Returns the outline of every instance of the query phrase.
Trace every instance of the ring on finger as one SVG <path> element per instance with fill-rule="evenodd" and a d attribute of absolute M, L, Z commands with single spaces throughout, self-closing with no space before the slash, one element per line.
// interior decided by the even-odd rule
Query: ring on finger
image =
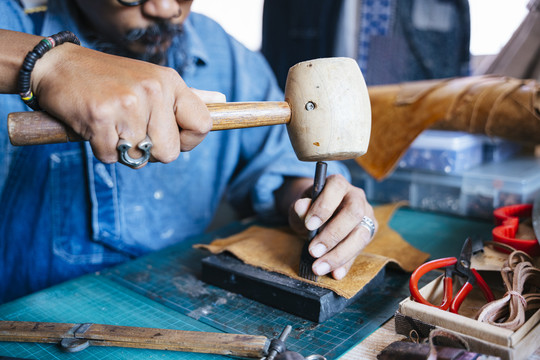
<path fill-rule="evenodd" d="M 370 235 L 370 239 L 374 236 L 375 230 L 375 225 L 374 221 L 370 218 L 364 215 L 359 225 L 364 227 L 369 231 Z"/>
<path fill-rule="evenodd" d="M 126 140 L 122 139 L 118 142 L 117 147 L 118 152 L 119 150 L 119 161 L 125 165 L 135 169 L 140 167 L 148 161 L 150 157 L 150 151 L 153 145 L 152 141 L 150 139 L 147 134 L 146 138 L 137 145 L 138 149 L 142 151 L 143 155 L 139 158 L 134 159 L 128 155 L 128 150 L 132 148 L 132 144 Z"/>

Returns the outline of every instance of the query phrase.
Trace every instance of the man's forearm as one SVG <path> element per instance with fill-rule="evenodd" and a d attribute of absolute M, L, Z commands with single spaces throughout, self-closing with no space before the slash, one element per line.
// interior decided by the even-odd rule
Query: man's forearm
<path fill-rule="evenodd" d="M 19 71 L 26 55 L 41 39 L 41 37 L 24 33 L 0 29 L 0 47 L 1 51 L 0 62 L 0 93 L 17 93 L 17 80 Z"/>

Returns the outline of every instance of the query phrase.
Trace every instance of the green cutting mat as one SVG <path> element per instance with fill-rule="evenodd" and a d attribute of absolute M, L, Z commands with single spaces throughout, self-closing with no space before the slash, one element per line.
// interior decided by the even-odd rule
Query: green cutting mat
<path fill-rule="evenodd" d="M 215 328 L 208 326 L 148 299 L 102 277 L 89 275 L 51 288 L 4 305 L 0 307 L 0 320 L 81 323 L 96 323 L 116 325 L 163 328 L 183 330 L 217 332 Z M 199 360 L 225 358 L 225 356 L 167 351 L 106 347 L 90 347 L 78 353 L 66 353 L 54 344 L 45 344 L 0 342 L 0 356 L 7 356 L 34 359 L 134 359 L 190 359 Z"/>
<path fill-rule="evenodd" d="M 275 338 L 287 324 L 294 328 L 286 344 L 289 348 L 306 356 L 314 353 L 323 355 L 330 359 L 338 358 L 369 335 L 393 315 L 399 302 L 408 295 L 408 274 L 388 270 L 383 284 L 370 292 L 339 314 L 321 324 L 311 322 L 204 283 L 200 281 L 200 261 L 207 253 L 192 248 L 193 243 L 207 243 L 218 237 L 226 236 L 241 230 L 247 225 L 236 224 L 211 234 L 205 235 L 95 275 L 88 275 L 1 306 L 0 320 L 11 320 L 79 323 L 84 322 L 200 331 L 241 333 Z M 431 253 L 435 257 L 457 256 L 467 235 L 490 239 L 491 223 L 410 210 L 400 209 L 389 224 L 414 246 Z M 79 353 L 70 354 L 61 352 L 55 345 L 34 344 L 0 343 L 0 356 L 23 357 L 33 359 L 210 359 L 228 358 L 223 356 L 165 351 L 118 348 L 89 348 Z"/>
<path fill-rule="evenodd" d="M 193 243 L 209 243 L 215 238 L 239 232 L 248 225 L 235 224 L 216 233 L 199 237 L 105 272 L 104 275 L 135 291 L 150 297 L 169 307 L 225 332 L 261 335 L 273 338 L 289 323 L 293 328 L 287 343 L 288 348 L 304 355 L 319 354 L 331 359 L 339 357 L 361 341 L 394 315 L 400 301 L 409 296 L 408 283 L 409 273 L 387 270 L 383 284 L 369 291 L 357 301 L 332 318 L 320 324 L 309 321 L 204 283 L 200 281 L 200 260 L 210 253 L 192 248 Z M 468 219 L 401 209 L 395 215 L 390 224 L 414 245 L 438 257 L 457 256 L 466 237 L 471 236 L 488 238 L 492 225 L 488 222 L 472 221 Z"/>

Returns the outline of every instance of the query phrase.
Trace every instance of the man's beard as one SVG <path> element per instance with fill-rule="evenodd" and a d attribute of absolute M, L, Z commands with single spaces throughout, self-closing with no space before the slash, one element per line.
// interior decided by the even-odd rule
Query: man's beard
<path fill-rule="evenodd" d="M 149 62 L 156 64 L 163 65 L 166 63 L 168 50 L 174 40 L 179 41 L 183 33 L 183 28 L 181 24 L 172 24 L 168 22 L 158 22 L 146 28 L 139 28 L 133 29 L 126 33 L 120 41 L 114 43 L 95 34 L 91 37 L 91 41 L 97 50 L 110 54 L 132 58 Z M 135 52 L 129 49 L 129 44 L 136 42 L 145 48 L 145 52 Z"/>

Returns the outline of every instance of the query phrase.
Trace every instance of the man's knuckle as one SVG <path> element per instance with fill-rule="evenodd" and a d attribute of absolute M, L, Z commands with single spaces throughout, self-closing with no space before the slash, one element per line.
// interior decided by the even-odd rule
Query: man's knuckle
<path fill-rule="evenodd" d="M 177 153 L 166 153 L 158 157 L 156 157 L 159 161 L 166 164 L 171 162 L 177 159 L 179 152 Z"/>
<path fill-rule="evenodd" d="M 361 219 L 363 215 L 362 206 L 357 202 L 352 201 L 348 204 L 349 205 L 344 207 L 342 211 L 347 219 L 352 222 L 359 222 Z"/>
<path fill-rule="evenodd" d="M 342 191 L 345 189 L 346 189 L 349 184 L 345 177 L 343 175 L 339 174 L 334 174 L 328 177 L 328 181 L 333 183 L 333 185 Z"/>
<path fill-rule="evenodd" d="M 181 81 L 181 83 L 185 85 L 182 81 L 182 80 L 179 74 L 174 68 L 168 67 L 162 67 L 158 68 L 162 71 L 163 76 L 167 79 L 169 79 L 175 81 Z"/>
<path fill-rule="evenodd" d="M 357 196 L 358 196 L 363 200 L 365 201 L 366 200 L 366 196 L 365 192 L 362 188 L 356 187 L 355 187 L 353 191 L 355 192 Z"/>
<path fill-rule="evenodd" d="M 164 94 L 164 91 L 162 83 L 159 80 L 155 79 L 144 79 L 146 80 L 142 81 L 140 85 L 141 85 L 144 91 L 149 97 L 158 99 L 162 99 Z"/>
<path fill-rule="evenodd" d="M 324 233 L 324 239 L 322 239 L 322 242 L 326 244 L 328 248 L 332 248 L 342 240 L 342 238 L 341 234 L 331 229 L 327 229 Z"/>
<path fill-rule="evenodd" d="M 90 119 L 93 124 L 102 125 L 103 123 L 111 113 L 111 105 L 107 102 L 90 102 L 87 107 L 87 113 Z"/>
<path fill-rule="evenodd" d="M 209 116 L 205 116 L 201 117 L 201 119 L 198 123 L 198 135 L 204 136 L 210 132 L 213 126 L 213 122 L 210 116 L 208 115 Z"/>

